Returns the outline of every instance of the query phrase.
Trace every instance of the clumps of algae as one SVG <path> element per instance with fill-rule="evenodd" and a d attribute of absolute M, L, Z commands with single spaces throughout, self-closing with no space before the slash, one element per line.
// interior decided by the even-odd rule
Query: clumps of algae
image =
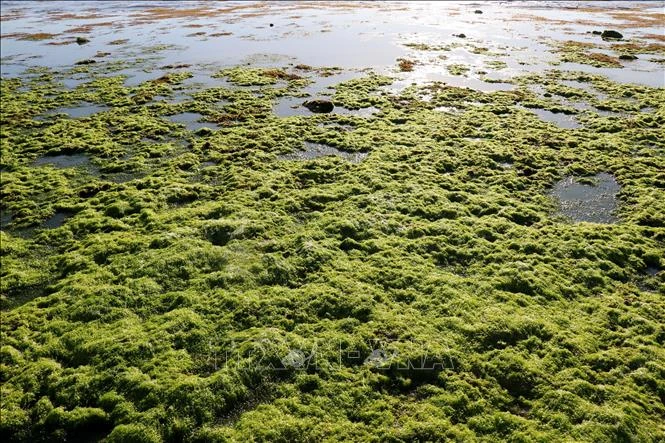
<path fill-rule="evenodd" d="M 451 75 L 460 76 L 466 76 L 470 70 L 470 69 L 467 65 L 461 64 L 451 64 L 446 66 L 446 68 Z"/>
<path fill-rule="evenodd" d="M 606 441 L 662 439 L 663 345 L 665 226 L 663 199 L 665 97 L 662 89 L 613 83 L 604 77 L 554 71 L 515 79 L 517 90 L 487 93 L 435 83 L 390 94 L 380 89 L 393 80 L 374 74 L 336 86 L 333 99 L 351 110 L 374 106 L 382 112 L 370 119 L 350 115 L 274 116 L 270 105 L 281 95 L 296 95 L 307 79 L 283 79 L 264 70 L 234 68 L 221 74 L 237 85 L 204 89 L 182 103 L 170 104 L 155 97 L 176 93 L 181 77 L 126 88 L 122 76 L 95 79 L 73 90 L 64 90 L 53 73 L 44 70 L 27 80 L 1 81 L 2 209 L 12 212 L 12 223 L 0 233 L 2 253 L 2 435 L 13 441 L 49 441 L 88 437 L 110 441 L 343 440 L 445 440 Z M 619 224 L 572 223 L 557 216 L 549 188 L 564 176 L 591 177 L 600 171 L 614 175 L 620 185 Z M 612 106 L 630 102 L 636 111 L 630 120 L 580 113 L 584 128 L 564 131 L 521 108 L 561 106 L 554 98 L 587 98 L 564 87 L 563 80 L 581 81 L 604 93 Z M 306 140 L 369 155 L 358 165 L 333 156 L 304 162 L 278 161 L 278 155 L 298 150 Z M 164 116 L 191 111 L 228 124 L 197 136 Z M 85 153 L 99 171 L 33 165 L 38 157 Z M 50 110 L 86 101 L 110 108 L 85 118 L 41 117 Z M 56 212 L 72 214 L 61 226 L 45 230 L 41 224 Z M 138 173 L 122 183 L 108 178 L 119 170 Z M 541 97 L 530 90 L 531 85 L 544 86 L 552 97 Z M 440 106 L 458 109 L 455 113 L 439 112 Z"/>
<path fill-rule="evenodd" d="M 658 43 L 645 44 L 641 42 L 616 43 L 609 47 L 615 53 L 610 55 L 605 52 L 593 52 L 600 49 L 607 51 L 607 48 L 590 42 L 566 41 L 552 43 L 555 48 L 554 52 L 560 55 L 559 61 L 554 63 L 569 62 L 585 64 L 600 68 L 623 68 L 622 59 L 631 60 L 636 59 L 638 54 L 657 54 L 661 55 L 665 54 L 665 45 Z"/>

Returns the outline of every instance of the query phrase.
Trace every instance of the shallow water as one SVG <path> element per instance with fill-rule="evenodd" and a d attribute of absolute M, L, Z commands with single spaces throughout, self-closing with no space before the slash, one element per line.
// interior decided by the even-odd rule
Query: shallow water
<path fill-rule="evenodd" d="M 542 121 L 552 123 L 561 128 L 568 129 L 573 129 L 581 127 L 580 123 L 576 120 L 574 116 L 561 113 L 556 113 L 548 110 L 536 108 L 522 108 L 537 115 Z"/>
<path fill-rule="evenodd" d="M 356 152 L 346 152 L 331 146 L 323 144 L 308 142 L 304 142 L 303 150 L 288 154 L 278 156 L 278 160 L 304 161 L 317 159 L 318 158 L 332 155 L 340 157 L 352 163 L 358 163 L 362 161 L 367 157 L 368 153 Z"/>
<path fill-rule="evenodd" d="M 62 79 L 62 83 L 65 85 L 64 86 L 70 89 L 73 89 L 89 81 L 89 79 L 86 75 L 86 77 L 80 78 L 74 78 L 76 77 Z"/>
<path fill-rule="evenodd" d="M 459 114 L 463 112 L 463 110 L 459 108 L 450 106 L 442 106 L 432 109 L 435 111 L 450 114 Z"/>
<path fill-rule="evenodd" d="M 218 128 L 217 124 L 211 122 L 199 121 L 204 117 L 200 114 L 191 112 L 185 112 L 183 113 L 167 116 L 166 117 L 167 119 L 175 123 L 185 124 L 186 129 L 191 131 L 195 131 L 204 127 L 213 129 Z"/>
<path fill-rule="evenodd" d="M 612 175 L 605 173 L 600 173 L 593 177 L 595 184 L 591 185 L 577 182 L 573 177 L 566 177 L 555 184 L 551 192 L 552 196 L 558 200 L 560 214 L 576 222 L 589 222 L 610 224 L 619 221 L 615 213 L 618 204 L 617 197 L 620 187 L 617 181 Z"/>
<path fill-rule="evenodd" d="M 108 110 L 109 108 L 108 106 L 91 103 L 83 103 L 75 106 L 67 107 L 61 107 L 48 112 L 47 115 L 63 114 L 67 114 L 70 118 L 80 118 L 87 117 L 94 114 Z"/>
<path fill-rule="evenodd" d="M 0 212 L 0 229 L 4 229 L 9 225 L 11 224 L 13 218 L 11 212 L 7 210 L 3 210 L 1 211 Z"/>
<path fill-rule="evenodd" d="M 59 168 L 66 168 L 84 166 L 90 166 L 90 158 L 84 154 L 74 154 L 70 155 L 62 154 L 64 155 L 47 156 L 36 159 L 33 165 L 36 166 L 50 165 Z"/>
<path fill-rule="evenodd" d="M 58 211 L 51 217 L 44 222 L 44 226 L 49 229 L 53 229 L 62 226 L 67 219 L 73 215 L 72 213 L 68 212 L 62 212 Z"/>
<path fill-rule="evenodd" d="M 39 32 L 55 34 L 51 38 L 36 41 L 22 40 L 17 37 L 3 38 L 0 43 L 3 56 L 2 74 L 14 76 L 27 66 L 69 66 L 80 60 L 92 58 L 99 52 L 109 52 L 108 56 L 98 59 L 92 70 L 113 61 L 134 62 L 126 72 L 129 86 L 160 75 L 154 69 L 171 64 L 206 65 L 220 67 L 237 65 L 270 66 L 302 63 L 314 66 L 339 66 L 345 68 L 372 68 L 394 73 L 396 58 L 418 56 L 419 62 L 412 73 L 402 76 L 408 82 L 445 81 L 450 84 L 487 91 L 511 89 L 509 84 L 483 82 L 473 71 L 490 70 L 489 77 L 501 79 L 524 73 L 542 71 L 554 59 L 548 39 L 606 43 L 588 32 L 595 26 L 575 23 L 581 19 L 596 21 L 599 26 L 608 27 L 621 21 L 607 14 L 576 11 L 583 4 L 510 2 L 478 3 L 485 14 L 473 14 L 474 5 L 454 2 L 364 2 L 333 9 L 325 2 L 304 7 L 296 3 L 283 2 L 267 5 L 263 2 L 225 3 L 212 4 L 205 2 L 152 2 L 151 6 L 175 10 L 207 7 L 211 14 L 203 16 L 159 16 L 147 11 L 145 5 L 120 2 L 60 2 L 38 3 L 10 1 L 3 3 L 3 9 L 14 14 L 11 20 L 3 20 L 3 35 L 11 36 Z M 663 86 L 662 67 L 645 56 L 624 65 L 623 69 L 594 68 L 587 65 L 563 64 L 559 68 L 604 74 L 617 81 Z M 441 45 L 454 45 L 450 50 L 434 52 L 413 50 L 403 45 L 414 42 Z M 462 62 L 472 69 L 468 76 L 447 76 L 444 65 Z M 487 67 L 486 61 L 498 59 L 507 63 L 507 67 L 497 71 Z M 630 2 L 610 2 L 612 9 L 632 7 Z M 486 47 L 491 52 L 486 55 L 469 52 L 474 47 Z M 72 43 L 78 34 L 91 41 L 83 45 Z M 85 11 L 80 19 L 68 19 L 67 13 Z M 90 27 L 73 34 L 67 30 L 82 24 Z M 642 28 L 640 32 L 659 32 L 663 30 Z M 461 32 L 468 36 L 463 39 L 452 36 Z M 606 3 L 597 2 L 592 5 L 598 8 Z M 48 14 L 51 20 L 42 20 L 43 14 Z"/>

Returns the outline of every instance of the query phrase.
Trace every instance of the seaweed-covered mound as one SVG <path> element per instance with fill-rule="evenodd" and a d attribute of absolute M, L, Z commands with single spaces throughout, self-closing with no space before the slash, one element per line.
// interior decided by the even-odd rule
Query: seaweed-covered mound
<path fill-rule="evenodd" d="M 664 89 L 618 84 L 599 76 L 554 71 L 514 79 L 515 90 L 485 93 L 436 83 L 391 93 L 382 88 L 392 79 L 372 74 L 336 85 L 330 101 L 347 110 L 378 109 L 370 116 L 353 113 L 276 116 L 271 109 L 281 97 L 301 98 L 308 79 L 281 69 L 236 68 L 218 73 L 229 82 L 183 96 L 186 71 L 127 87 L 122 76 L 102 75 L 71 90 L 61 86 L 59 74 L 44 69 L 23 80 L 3 79 L 0 124 L 2 151 L 2 434 L 6 441 L 320 441 L 658 441 L 664 439 L 665 353 L 665 260 L 665 139 Z M 568 176 L 593 187 L 598 173 L 617 181 L 609 223 L 570 220 L 560 213 L 553 187 Z M 205 127 L 190 128 L 168 117 L 192 112 Z M 100 106 L 76 117 L 57 110 L 84 103 Z M 550 116 L 575 116 L 577 127 L 560 127 Z M 292 155 L 314 145 L 322 155 Z M 596 108 L 577 109 L 580 99 Z"/>

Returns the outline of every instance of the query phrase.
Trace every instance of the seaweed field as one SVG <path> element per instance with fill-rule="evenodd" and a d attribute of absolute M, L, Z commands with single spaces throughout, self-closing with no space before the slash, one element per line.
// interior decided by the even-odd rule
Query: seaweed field
<path fill-rule="evenodd" d="M 0 145 L 0 307 L 0 436 L 8 442 L 435 442 L 665 442 L 665 2 L 34 2 L 2 1 Z"/>

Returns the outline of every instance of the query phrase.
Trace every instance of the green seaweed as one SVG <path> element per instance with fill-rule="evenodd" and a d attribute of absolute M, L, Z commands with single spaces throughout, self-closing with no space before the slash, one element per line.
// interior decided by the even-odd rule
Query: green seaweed
<path fill-rule="evenodd" d="M 291 441 L 346 440 L 435 441 L 656 441 L 665 437 L 662 426 L 664 381 L 665 201 L 662 197 L 665 155 L 663 89 L 615 83 L 601 76 L 553 70 L 512 79 L 518 89 L 488 93 L 436 83 L 388 94 L 393 78 L 372 74 L 336 85 L 331 99 L 348 110 L 375 107 L 381 111 L 369 118 L 352 115 L 275 116 L 271 107 L 280 96 L 298 97 L 317 70 L 231 68 L 218 73 L 232 85 L 201 90 L 176 105 L 157 98 L 178 92 L 186 71 L 127 88 L 123 76 L 105 77 L 94 68 L 89 82 L 69 91 L 60 85 L 64 74 L 41 69 L 34 80 L 1 81 L 2 209 L 12 212 L 12 221 L 0 234 L 2 258 L 2 434 L 12 441 L 94 440 L 121 441 Z M 589 177 L 598 172 L 612 173 L 621 185 L 617 225 L 563 221 L 548 190 L 566 176 Z M 305 142 L 323 143 L 346 151 L 368 153 L 364 161 L 355 164 L 333 156 L 300 162 L 279 160 L 279 155 L 300 150 Z M 584 129 L 568 130 L 543 121 L 523 107 L 577 113 Z M 193 111 L 221 127 L 194 134 L 165 117 Z M 84 101 L 108 106 L 107 110 L 79 119 L 45 113 Z M 87 155 L 92 168 L 33 164 L 45 155 Z M 631 113 L 631 118 L 604 117 L 572 108 L 564 99 Z M 601 101 L 588 89 L 565 87 L 562 80 L 579 80 L 608 96 Z M 70 214 L 60 226 L 46 227 L 43 223 L 56 213 Z M 542 98 L 528 87 L 541 85 L 551 96 Z M 309 366 L 299 366 L 299 356 L 310 356 Z M 386 360 L 377 359 L 376 348 L 385 351 Z"/>
<path fill-rule="evenodd" d="M 446 66 L 446 67 L 448 71 L 451 75 L 460 76 L 466 76 L 470 69 L 469 67 L 463 64 L 451 64 Z"/>

